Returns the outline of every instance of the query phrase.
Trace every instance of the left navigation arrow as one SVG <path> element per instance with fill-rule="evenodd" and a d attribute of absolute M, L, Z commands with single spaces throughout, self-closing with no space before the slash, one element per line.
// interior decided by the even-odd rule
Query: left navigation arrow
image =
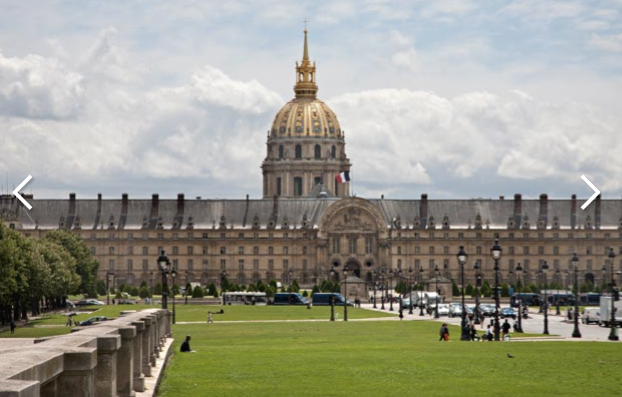
<path fill-rule="evenodd" d="M 30 210 L 32 209 L 32 206 L 23 198 L 19 192 L 32 178 L 32 177 L 33 176 L 29 175 L 28 176 L 17 188 L 12 191 L 13 195 L 17 198 Z"/>

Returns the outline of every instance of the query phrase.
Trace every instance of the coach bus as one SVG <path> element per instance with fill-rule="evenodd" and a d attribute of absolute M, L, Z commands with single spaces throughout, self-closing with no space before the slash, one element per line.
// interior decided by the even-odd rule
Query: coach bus
<path fill-rule="evenodd" d="M 268 300 L 266 294 L 263 292 L 224 292 L 222 295 L 222 305 L 266 305 Z"/>

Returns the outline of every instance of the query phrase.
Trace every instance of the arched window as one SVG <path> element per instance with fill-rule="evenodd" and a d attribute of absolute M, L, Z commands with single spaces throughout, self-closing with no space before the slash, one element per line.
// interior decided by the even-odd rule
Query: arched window
<path fill-rule="evenodd" d="M 302 178 L 300 177 L 295 177 L 294 180 L 294 196 L 301 196 L 302 194 Z"/>
<path fill-rule="evenodd" d="M 297 159 L 301 159 L 302 157 L 302 148 L 299 144 L 295 146 L 295 158 Z"/>
<path fill-rule="evenodd" d="M 321 157 L 321 149 L 320 145 L 315 145 L 314 151 L 314 155 L 315 159 L 320 159 Z"/>
<path fill-rule="evenodd" d="M 279 159 L 283 159 L 284 157 L 284 150 L 283 145 L 279 145 Z"/>
<path fill-rule="evenodd" d="M 336 158 L 336 147 L 333 145 L 331 148 L 331 156 L 333 159 Z"/>

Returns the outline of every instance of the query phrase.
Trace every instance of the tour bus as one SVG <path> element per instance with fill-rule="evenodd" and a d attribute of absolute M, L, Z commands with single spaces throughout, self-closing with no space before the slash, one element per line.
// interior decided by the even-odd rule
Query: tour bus
<path fill-rule="evenodd" d="M 222 305 L 267 305 L 267 295 L 263 292 L 224 292 L 222 295 Z"/>
<path fill-rule="evenodd" d="M 300 294 L 298 293 L 275 293 L 273 303 L 273 305 L 308 305 L 309 301 Z"/>
<path fill-rule="evenodd" d="M 562 305 L 573 305 L 575 300 L 575 296 L 572 292 L 565 290 L 541 290 L 540 292 L 542 296 L 546 296 L 549 306 L 554 306 L 558 304 Z"/>
<path fill-rule="evenodd" d="M 331 295 L 333 298 L 335 306 L 343 306 L 346 302 L 345 298 L 341 294 L 337 293 L 314 293 L 312 297 L 312 302 L 314 306 L 330 306 L 331 302 L 330 301 Z M 353 306 L 353 303 L 347 302 L 348 306 Z"/>
<path fill-rule="evenodd" d="M 541 302 L 540 295 L 535 293 L 514 293 L 511 299 L 511 306 L 515 307 L 519 307 L 519 301 L 521 302 L 521 306 L 539 306 Z"/>
<path fill-rule="evenodd" d="M 602 295 L 603 294 L 597 293 L 583 293 L 585 294 L 581 294 L 579 299 L 580 305 L 585 306 L 599 306 L 600 304 L 600 299 Z"/>

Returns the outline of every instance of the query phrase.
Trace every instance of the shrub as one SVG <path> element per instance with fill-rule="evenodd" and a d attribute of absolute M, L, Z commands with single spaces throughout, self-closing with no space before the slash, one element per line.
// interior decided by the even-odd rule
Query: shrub
<path fill-rule="evenodd" d="M 205 294 L 203 289 L 199 286 L 198 285 L 193 289 L 192 293 L 192 297 L 195 298 L 203 298 Z"/>
<path fill-rule="evenodd" d="M 148 288 L 145 286 L 141 286 L 140 290 L 138 292 L 138 296 L 142 299 L 148 298 L 150 294 L 148 293 L 150 292 Z"/>
<path fill-rule="evenodd" d="M 135 287 L 132 287 L 130 294 L 130 295 L 134 297 L 139 296 L 139 288 Z M 144 288 L 146 288 L 145 286 Z"/>

